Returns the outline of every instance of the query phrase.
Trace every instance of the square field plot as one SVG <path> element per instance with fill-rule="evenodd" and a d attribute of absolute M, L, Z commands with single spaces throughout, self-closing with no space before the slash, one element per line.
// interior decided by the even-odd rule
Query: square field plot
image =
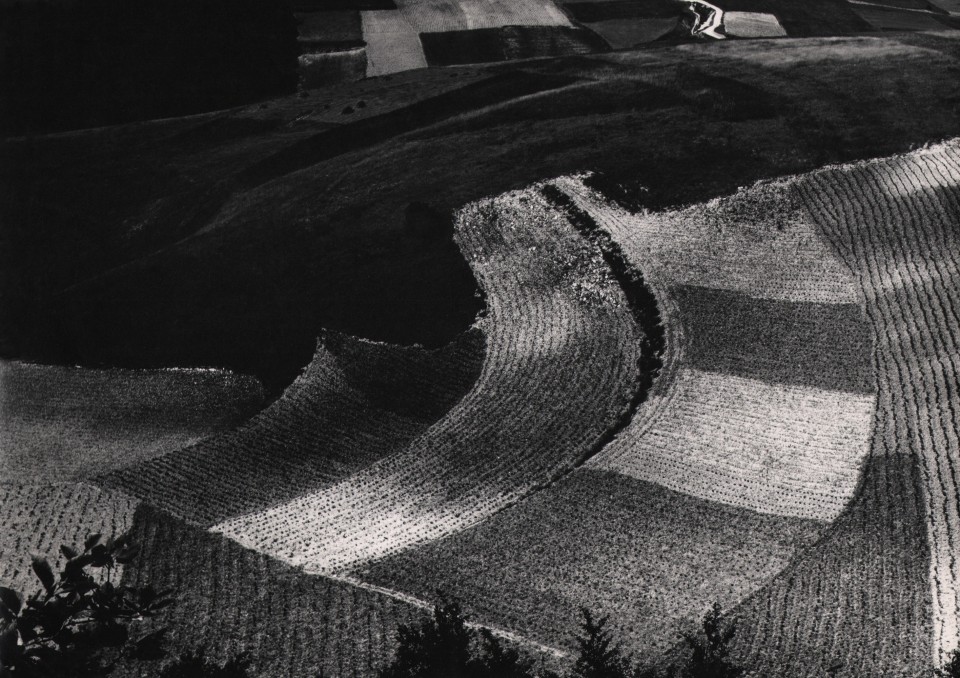
<path fill-rule="evenodd" d="M 769 13 L 732 11 L 724 13 L 724 24 L 727 35 L 732 37 L 751 38 L 782 37 L 788 36 L 786 32 L 775 15 Z"/>
<path fill-rule="evenodd" d="M 923 12 L 883 8 L 858 4 L 854 4 L 855 11 L 875 29 L 887 31 L 932 31 L 945 30 L 950 27 L 930 14 Z"/>
<path fill-rule="evenodd" d="M 676 17 L 656 18 L 645 18 L 618 19 L 595 22 L 586 24 L 589 29 L 599 35 L 614 49 L 625 49 L 641 44 L 653 42 L 671 33 L 677 26 L 680 20 Z"/>
<path fill-rule="evenodd" d="M 444 66 L 493 62 L 517 59 L 590 53 L 608 50 L 608 46 L 600 37 L 588 30 L 553 26 L 509 26 L 501 28 L 496 28 L 435 33 L 422 33 L 420 37 L 427 61 L 431 66 Z"/>

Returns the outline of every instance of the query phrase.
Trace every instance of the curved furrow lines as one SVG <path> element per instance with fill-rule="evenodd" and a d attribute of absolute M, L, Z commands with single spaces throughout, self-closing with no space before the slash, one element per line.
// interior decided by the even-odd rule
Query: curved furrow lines
<path fill-rule="evenodd" d="M 444 348 L 430 351 L 415 347 L 391 346 L 330 333 L 323 337 L 310 365 L 277 402 L 237 429 L 155 459 L 99 478 L 102 485 L 120 488 L 197 525 L 210 526 L 234 516 L 268 507 L 328 485 L 401 448 L 422 433 L 465 394 L 479 373 L 484 351 L 484 338 L 480 330 L 471 330 Z"/>
<path fill-rule="evenodd" d="M 787 655 L 788 675 L 811 675 L 833 662 L 836 675 L 915 675 L 932 659 L 940 663 L 960 640 L 960 566 L 957 561 L 960 550 L 960 456 L 958 379 L 960 375 L 958 251 L 960 246 L 956 225 L 960 220 L 960 150 L 954 142 L 905 156 L 821 171 L 795 180 L 797 195 L 808 207 L 822 233 L 858 278 L 874 333 L 878 399 L 871 453 L 858 498 L 826 538 L 744 608 L 745 619 L 757 624 L 748 657 L 777 667 L 773 641 L 762 634 L 768 619 L 782 619 L 785 625 L 812 625 L 815 619 L 832 619 L 833 635 L 825 635 L 831 625 L 821 623 L 822 634 L 807 636 Z M 821 595 L 815 604 L 798 598 L 797 605 L 780 602 L 794 590 L 817 582 Z"/>
<path fill-rule="evenodd" d="M 213 528 L 248 546 L 314 572 L 340 572 L 407 547 L 449 535 L 486 518 L 574 467 L 592 453 L 602 436 L 627 410 L 637 381 L 640 333 L 622 293 L 597 248 L 579 236 L 565 215 L 554 208 L 533 188 L 468 205 L 457 214 L 455 238 L 486 294 L 490 313 L 479 324 L 486 337 L 487 353 L 479 378 L 471 391 L 439 421 L 398 452 L 329 487 L 219 523 Z"/>

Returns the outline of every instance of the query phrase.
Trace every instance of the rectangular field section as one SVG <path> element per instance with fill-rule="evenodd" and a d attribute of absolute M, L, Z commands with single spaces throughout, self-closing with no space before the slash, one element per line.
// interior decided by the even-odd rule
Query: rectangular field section
<path fill-rule="evenodd" d="M 555 26 L 509 26 L 501 28 L 493 28 L 435 33 L 424 33 L 420 36 L 427 62 L 432 66 L 444 66 L 502 61 L 518 59 L 579 54 L 606 51 L 608 46 L 600 37 L 587 30 Z"/>

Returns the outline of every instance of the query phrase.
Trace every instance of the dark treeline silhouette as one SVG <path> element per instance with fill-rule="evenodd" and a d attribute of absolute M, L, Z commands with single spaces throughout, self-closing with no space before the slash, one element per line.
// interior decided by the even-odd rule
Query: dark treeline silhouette
<path fill-rule="evenodd" d="M 0 134 L 19 135 L 99 126 L 146 119 L 190 114 L 238 105 L 295 91 L 297 79 L 296 23 L 288 2 L 281 0 L 161 0 L 157 2 L 130 2 L 126 0 L 91 0 L 56 2 L 24 0 L 0 6 Z"/>

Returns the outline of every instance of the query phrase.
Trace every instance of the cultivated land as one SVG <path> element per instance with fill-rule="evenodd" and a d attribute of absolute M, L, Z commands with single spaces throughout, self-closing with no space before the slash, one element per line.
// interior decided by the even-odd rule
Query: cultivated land
<path fill-rule="evenodd" d="M 21 586 L 28 551 L 47 553 L 89 531 L 133 529 L 145 553 L 123 572 L 124 581 L 176 585 L 184 601 L 166 616 L 175 648 L 205 643 L 219 659 L 251 647 L 261 676 L 370 675 L 389 657 L 397 624 L 415 618 L 438 586 L 461 597 L 468 612 L 533 651 L 569 652 L 578 605 L 609 613 L 631 649 L 656 654 L 674 643 L 672 624 L 718 600 L 739 614 L 735 657 L 765 676 L 916 676 L 956 646 L 958 618 L 958 411 L 956 223 L 960 220 L 960 151 L 957 142 L 922 146 L 960 135 L 960 38 L 947 33 L 701 44 L 512 64 L 403 73 L 215 114 L 3 142 L 0 261 L 0 345 L 7 357 L 132 367 L 214 365 L 261 377 L 273 401 L 244 424 L 174 450 L 124 457 L 123 467 L 70 485 L 60 466 L 39 464 L 30 477 L 0 486 L 3 577 Z M 88 388 L 75 402 L 95 412 L 109 399 Z M 43 418 L 41 398 L 18 417 Z M 777 15 L 787 32 L 805 19 Z M 144 397 L 153 376 L 128 389 Z"/>

